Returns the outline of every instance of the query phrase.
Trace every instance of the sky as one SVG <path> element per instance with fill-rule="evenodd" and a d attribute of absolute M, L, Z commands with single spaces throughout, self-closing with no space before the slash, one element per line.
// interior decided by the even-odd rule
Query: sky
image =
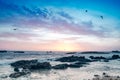
<path fill-rule="evenodd" d="M 0 49 L 3 50 L 23 50 L 48 51 L 105 51 L 116 50 L 120 50 L 120 0 L 0 0 Z"/>

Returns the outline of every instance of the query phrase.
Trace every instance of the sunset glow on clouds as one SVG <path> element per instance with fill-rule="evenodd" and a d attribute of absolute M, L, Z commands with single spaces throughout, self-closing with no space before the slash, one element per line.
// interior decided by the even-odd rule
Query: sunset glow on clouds
<path fill-rule="evenodd" d="M 91 0 L 70 0 L 72 1 L 66 0 L 52 0 L 49 2 L 46 0 L 35 0 L 37 1 L 31 0 L 0 0 L 0 49 L 17 50 L 44 50 L 65 51 L 76 51 L 97 50 L 120 50 L 120 44 L 119 46 L 120 38 L 120 17 L 119 4 L 120 4 L 119 0 L 110 0 L 108 3 L 107 0 L 104 0 L 104 2 L 100 0 L 94 0 L 92 3 Z M 103 19 L 100 17 L 103 16 Z"/>

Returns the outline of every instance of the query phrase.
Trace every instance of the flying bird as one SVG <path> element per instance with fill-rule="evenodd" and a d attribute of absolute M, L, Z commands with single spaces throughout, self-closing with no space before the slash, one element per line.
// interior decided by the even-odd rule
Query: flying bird
<path fill-rule="evenodd" d="M 88 12 L 88 10 L 85 10 L 85 12 Z"/>
<path fill-rule="evenodd" d="M 99 16 L 101 17 L 102 20 L 103 18 L 103 16 Z"/>
<path fill-rule="evenodd" d="M 12 30 L 18 30 L 16 28 Z"/>

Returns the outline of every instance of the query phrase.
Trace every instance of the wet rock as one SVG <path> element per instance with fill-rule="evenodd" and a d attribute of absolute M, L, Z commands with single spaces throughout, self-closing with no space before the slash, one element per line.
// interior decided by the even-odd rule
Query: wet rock
<path fill-rule="evenodd" d="M 71 68 L 79 68 L 83 66 L 84 65 L 78 64 L 69 64 L 68 66 Z"/>
<path fill-rule="evenodd" d="M 16 72 L 19 72 L 19 68 L 14 68 L 15 73 Z"/>
<path fill-rule="evenodd" d="M 109 60 L 108 59 L 104 59 L 103 62 L 109 62 Z"/>
<path fill-rule="evenodd" d="M 76 64 L 81 65 L 84 64 L 88 64 L 88 62 L 85 62 L 80 61 L 73 63 Z"/>
<path fill-rule="evenodd" d="M 87 62 L 91 62 L 91 60 L 87 59 L 83 56 L 77 57 L 79 56 L 70 56 L 68 57 L 64 57 L 57 59 L 56 60 L 56 61 L 67 62 L 73 62 L 78 61 Z"/>
<path fill-rule="evenodd" d="M 75 54 L 77 52 L 67 52 L 69 53 L 65 53 L 68 54 Z"/>
<path fill-rule="evenodd" d="M 7 53 L 7 51 L 5 50 L 0 50 L 0 53 Z"/>
<path fill-rule="evenodd" d="M 30 66 L 38 63 L 38 61 L 36 60 L 19 60 L 21 61 L 16 61 L 16 62 L 9 64 L 13 67 L 20 68 L 30 68 Z"/>
<path fill-rule="evenodd" d="M 30 69 L 34 70 L 37 69 L 51 69 L 51 64 L 48 62 L 44 62 L 42 63 L 38 63 L 30 66 L 32 67 Z"/>
<path fill-rule="evenodd" d="M 30 74 L 32 72 L 28 69 L 22 69 L 21 73 L 22 72 L 24 72 L 26 74 Z"/>
<path fill-rule="evenodd" d="M 24 51 L 14 51 L 14 53 L 24 53 Z"/>
<path fill-rule="evenodd" d="M 100 60 L 101 59 L 107 59 L 105 57 L 99 56 L 93 57 L 95 56 L 91 56 L 88 58 L 92 59 L 96 59 Z"/>
<path fill-rule="evenodd" d="M 12 78 L 16 78 L 26 75 L 26 73 L 22 72 L 18 72 L 10 74 L 10 76 L 8 77 Z"/>
<path fill-rule="evenodd" d="M 120 53 L 120 51 L 116 50 L 117 51 L 111 51 L 114 53 Z"/>
<path fill-rule="evenodd" d="M 18 69 L 20 68 L 32 70 L 41 69 L 51 69 L 51 64 L 48 62 L 41 62 L 41 63 L 36 60 L 20 60 L 22 61 L 17 61 L 13 63 L 11 63 L 11 66 L 14 67 L 14 71 L 19 72 Z"/>
<path fill-rule="evenodd" d="M 92 51 L 88 51 L 86 52 L 80 52 L 83 54 L 109 54 L 109 52 L 104 52 Z"/>
<path fill-rule="evenodd" d="M 114 55 L 113 54 L 112 59 L 116 59 L 120 58 L 120 56 L 118 55 Z"/>
<path fill-rule="evenodd" d="M 54 69 L 67 69 L 68 68 L 68 64 L 59 64 L 52 67 Z"/>

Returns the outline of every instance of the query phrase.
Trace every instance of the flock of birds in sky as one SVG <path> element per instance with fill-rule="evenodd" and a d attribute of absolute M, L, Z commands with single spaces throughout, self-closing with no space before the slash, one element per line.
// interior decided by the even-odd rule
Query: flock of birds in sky
<path fill-rule="evenodd" d="M 101 14 L 100 18 L 103 19 L 103 16 Z M 16 28 L 12 29 L 15 31 L 18 29 Z M 85 10 L 86 14 L 88 11 L 89 10 Z"/>
<path fill-rule="evenodd" d="M 101 19 L 103 19 L 103 16 L 100 16 Z M 88 10 L 85 10 L 85 12 L 88 12 Z"/>

